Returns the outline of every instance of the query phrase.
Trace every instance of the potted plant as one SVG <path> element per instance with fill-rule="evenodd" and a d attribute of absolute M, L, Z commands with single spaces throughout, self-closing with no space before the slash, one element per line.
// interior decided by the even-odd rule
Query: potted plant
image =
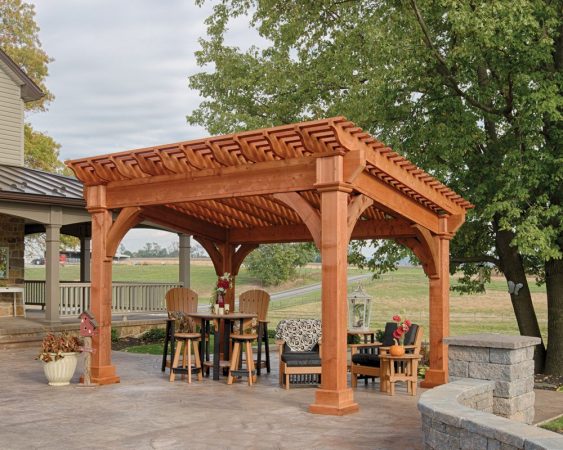
<path fill-rule="evenodd" d="M 77 364 L 77 357 L 81 350 L 81 340 L 76 336 L 72 336 L 67 331 L 59 334 L 53 333 L 48 333 L 43 339 L 41 353 L 36 357 L 43 362 L 44 371 L 50 386 L 59 386 L 68 385 L 74 374 Z"/>

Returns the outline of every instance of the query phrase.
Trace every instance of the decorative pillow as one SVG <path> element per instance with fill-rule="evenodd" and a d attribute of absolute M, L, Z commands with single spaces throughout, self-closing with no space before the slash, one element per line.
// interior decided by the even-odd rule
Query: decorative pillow
<path fill-rule="evenodd" d="M 321 321 L 316 319 L 283 319 L 278 325 L 276 329 L 276 339 L 280 339 L 284 341 L 291 350 L 296 352 L 311 351 L 320 340 L 322 335 L 321 326 Z"/>
<path fill-rule="evenodd" d="M 175 320 L 175 332 L 187 333 L 191 333 L 195 331 L 194 321 L 185 313 L 181 311 L 168 311 L 168 317 Z"/>

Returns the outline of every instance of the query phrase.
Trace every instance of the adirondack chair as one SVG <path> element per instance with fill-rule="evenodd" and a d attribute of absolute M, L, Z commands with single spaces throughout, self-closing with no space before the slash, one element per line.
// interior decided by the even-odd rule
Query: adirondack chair
<path fill-rule="evenodd" d="M 354 344 L 350 346 L 352 353 L 352 357 L 350 370 L 351 374 L 351 384 L 353 388 L 357 387 L 357 382 L 358 376 L 381 377 L 381 364 L 379 355 L 388 351 L 389 346 L 393 344 L 392 332 L 396 329 L 396 322 L 387 322 L 385 329 L 383 343 L 378 342 L 374 343 L 360 344 Z M 420 351 L 422 343 L 423 328 L 416 324 L 412 324 L 409 330 L 405 335 L 404 340 L 404 346 L 407 352 L 418 354 Z M 377 349 L 377 353 L 361 353 L 359 350 L 373 348 Z"/>
<path fill-rule="evenodd" d="M 257 333 L 258 337 L 258 345 L 256 369 L 258 375 L 260 375 L 262 363 L 262 344 L 264 344 L 265 358 L 266 358 L 265 365 L 268 374 L 270 371 L 270 357 L 269 350 L 268 331 L 267 327 L 268 323 L 267 318 L 270 296 L 267 292 L 263 290 L 255 289 L 246 291 L 239 296 L 239 311 L 245 313 L 253 313 L 257 315 L 258 325 Z M 249 322 L 243 324 L 243 328 L 248 328 Z"/>
<path fill-rule="evenodd" d="M 165 300 L 169 318 L 167 322 L 166 333 L 163 352 L 162 366 L 161 369 L 164 372 L 167 366 L 170 367 L 174 351 L 174 334 L 178 331 L 188 332 L 195 331 L 197 325 L 201 325 L 196 320 L 186 317 L 185 313 L 197 312 L 198 304 L 198 294 L 194 291 L 188 288 L 171 288 L 165 295 Z M 176 321 L 178 321 L 182 329 L 176 331 Z M 170 345 L 170 360 L 168 360 L 168 349 Z"/>

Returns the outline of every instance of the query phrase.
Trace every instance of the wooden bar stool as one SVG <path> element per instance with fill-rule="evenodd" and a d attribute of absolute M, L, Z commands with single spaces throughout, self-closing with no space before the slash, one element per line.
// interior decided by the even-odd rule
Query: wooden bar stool
<path fill-rule="evenodd" d="M 241 334 L 239 335 L 232 335 L 231 339 L 233 343 L 233 350 L 231 356 L 231 362 L 228 375 L 227 384 L 232 384 L 235 377 L 247 376 L 249 387 L 256 381 L 256 373 L 252 350 L 252 342 L 257 339 L 257 334 Z M 246 353 L 246 370 L 239 369 L 241 361 L 243 347 Z"/>
<path fill-rule="evenodd" d="M 201 339 L 200 333 L 174 333 L 174 339 L 176 343 L 176 348 L 170 372 L 170 382 L 174 382 L 176 373 L 187 374 L 187 379 L 188 383 L 192 383 L 192 373 L 197 373 L 198 380 L 202 381 L 202 369 L 199 351 L 199 343 Z M 193 346 L 194 362 L 194 367 L 192 367 L 192 348 Z M 182 364 L 179 368 L 179 361 L 181 352 L 182 354 Z"/>

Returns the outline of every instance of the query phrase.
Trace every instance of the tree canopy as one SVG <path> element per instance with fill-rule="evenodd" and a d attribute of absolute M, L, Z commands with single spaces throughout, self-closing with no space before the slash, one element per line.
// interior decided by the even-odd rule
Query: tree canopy
<path fill-rule="evenodd" d="M 292 278 L 296 273 L 298 267 L 302 267 L 314 260 L 317 253 L 313 245 L 305 244 L 272 244 L 270 245 L 264 245 L 255 250 L 246 258 L 244 263 L 250 274 L 257 278 L 266 286 L 277 285 Z"/>
<path fill-rule="evenodd" d="M 452 243 L 452 270 L 463 269 L 460 290 L 482 289 L 494 265 L 503 272 L 507 280 L 524 284 L 524 288 L 510 296 L 522 334 L 541 336 L 525 274 L 531 272 L 547 282 L 549 316 L 548 329 L 550 348 L 548 371 L 561 373 L 563 369 L 563 213 L 561 206 L 563 191 L 562 117 L 563 13 L 561 2 L 532 0 L 459 2 L 451 0 L 375 0 L 302 2 L 298 0 L 221 0 L 207 20 L 207 37 L 203 39 L 196 59 L 205 70 L 190 77 L 190 86 L 200 92 L 204 100 L 188 117 L 189 123 L 203 125 L 216 134 L 342 114 L 385 142 L 477 205 Z M 251 26 L 270 44 L 243 50 L 228 44 L 229 20 L 248 14 Z M 543 355 L 539 347 L 536 369 L 541 370 Z M 397 250 L 386 252 L 397 257 Z"/>

